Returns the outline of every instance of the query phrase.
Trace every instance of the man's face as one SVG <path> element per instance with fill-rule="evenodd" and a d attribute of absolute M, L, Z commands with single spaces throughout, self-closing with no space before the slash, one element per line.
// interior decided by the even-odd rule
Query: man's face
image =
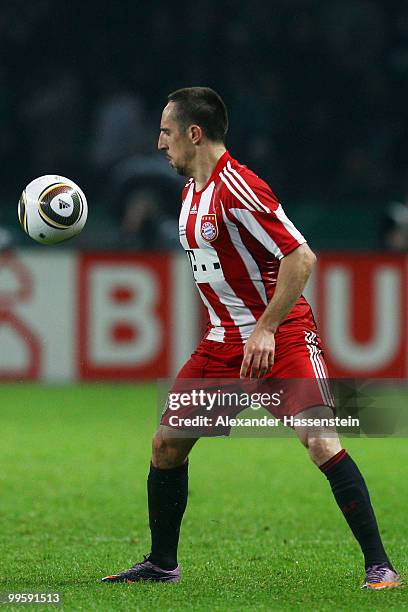
<path fill-rule="evenodd" d="M 176 118 L 175 102 L 170 102 L 163 110 L 160 127 L 160 133 L 158 143 L 158 149 L 165 154 L 171 166 L 182 176 L 191 176 L 191 162 L 195 153 L 195 148 L 189 136 L 189 130 L 181 130 Z"/>

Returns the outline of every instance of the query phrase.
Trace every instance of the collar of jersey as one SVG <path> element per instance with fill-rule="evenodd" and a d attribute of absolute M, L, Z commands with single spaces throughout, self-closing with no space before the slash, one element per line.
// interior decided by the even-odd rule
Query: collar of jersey
<path fill-rule="evenodd" d="M 222 168 L 226 165 L 227 161 L 233 159 L 227 150 L 219 159 L 210 177 L 207 182 L 201 190 L 197 191 L 195 189 L 195 180 L 194 183 L 194 193 L 197 194 L 202 193 L 209 185 L 214 179 L 216 175 L 220 172 Z"/>

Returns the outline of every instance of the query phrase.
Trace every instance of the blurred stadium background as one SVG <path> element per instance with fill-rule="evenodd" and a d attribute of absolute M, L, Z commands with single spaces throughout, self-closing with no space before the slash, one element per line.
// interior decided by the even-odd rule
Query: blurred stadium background
<path fill-rule="evenodd" d="M 157 377 L 173 373 L 198 339 L 200 314 L 183 255 L 178 249 L 176 225 L 181 183 L 156 152 L 160 114 L 169 90 L 189 84 L 209 84 L 223 95 L 230 111 L 229 147 L 233 154 L 268 180 L 289 214 L 321 256 L 320 265 L 307 291 L 320 322 L 333 374 L 407 377 L 407 313 L 408 181 L 407 175 L 408 9 L 406 2 L 292 0 L 245 3 L 202 1 L 172 5 L 162 2 L 90 6 L 41 0 L 33 4 L 15 0 L 3 2 L 0 9 L 0 122 L 0 242 L 3 248 L 0 270 L 0 377 L 57 381 Z M 76 179 L 87 195 L 91 212 L 84 233 L 70 244 L 51 249 L 39 247 L 19 230 L 15 205 L 22 189 L 32 178 L 52 172 Z"/>
<path fill-rule="evenodd" d="M 318 319 L 332 376 L 408 379 L 408 4 L 401 0 L 253 0 L 249 3 L 220 0 L 97 3 L 3 0 L 0 9 L 0 390 L 4 440 L 1 457 L 8 476 L 3 482 L 7 513 L 2 518 L 5 556 L 0 571 L 1 584 L 43 587 L 53 585 L 72 591 L 71 609 L 126 609 L 126 603 L 89 599 L 82 608 L 73 604 L 85 559 L 90 580 L 121 567 L 148 548 L 146 520 L 134 524 L 134 499 L 128 476 L 132 472 L 139 516 L 145 511 L 144 484 L 150 435 L 156 420 L 154 380 L 172 375 L 193 349 L 205 322 L 190 277 L 188 261 L 177 245 L 177 215 L 181 183 L 156 152 L 160 116 L 168 91 L 187 85 L 210 85 L 223 96 L 230 112 L 229 150 L 269 182 L 289 215 L 321 257 L 306 291 Z M 63 246 L 41 248 L 19 229 L 16 208 L 20 192 L 31 179 L 52 172 L 76 180 L 88 197 L 89 219 L 82 236 Z M 245 507 L 245 496 L 235 498 L 235 489 L 265 491 L 270 482 L 264 472 L 247 467 L 237 488 L 235 465 L 222 465 L 227 452 L 212 443 L 212 470 L 222 472 L 226 488 L 220 505 L 203 466 L 194 485 L 196 512 L 220 513 L 229 506 Z M 234 452 L 262 464 L 291 457 L 285 471 L 274 472 L 275 491 L 283 491 L 295 508 L 298 488 L 290 472 L 303 451 L 282 443 L 235 440 Z M 222 592 L 218 607 L 206 603 L 206 590 L 212 588 L 212 566 L 206 566 L 206 538 L 215 538 L 193 521 L 202 568 L 207 574 L 199 609 L 272 609 L 256 601 L 257 584 L 238 596 L 239 580 L 229 582 L 231 598 Z M 376 457 L 385 465 L 391 452 L 395 466 L 406 457 L 406 446 L 377 442 L 353 448 L 376 483 Z M 325 485 L 301 456 L 299 489 L 305 482 L 316 495 L 302 498 L 304 516 L 313 518 L 320 493 L 327 504 Z M 386 520 L 388 496 L 392 496 L 402 529 L 404 492 L 399 489 L 398 469 L 391 482 L 384 478 L 377 497 L 381 519 Z M 333 591 L 350 581 L 344 577 L 357 554 L 351 542 L 337 566 L 346 572 L 342 578 L 323 565 L 318 569 Z M 273 605 L 298 605 L 302 582 L 296 573 L 278 575 L 283 597 Z M 274 562 L 276 571 L 304 553 L 302 534 L 295 540 L 284 540 Z M 326 516 L 321 537 L 328 557 L 338 550 L 331 531 L 339 519 L 333 507 Z M 326 587 L 310 586 L 310 609 L 319 609 Z M 225 570 L 220 534 L 212 552 Z M 296 524 L 297 517 L 284 508 L 278 521 Z M 153 610 L 160 598 L 146 590 L 144 594 Z M 79 523 L 83 540 L 69 530 L 70 521 Z M 275 541 L 279 534 L 256 534 L 248 527 L 250 535 Z M 182 551 L 194 564 L 193 550 L 186 542 Z M 185 609 L 193 592 L 183 602 L 180 594 L 175 609 Z M 296 590 L 286 590 L 286 576 L 297 583 Z M 59 559 L 63 573 L 73 581 L 60 582 Z M 126 478 L 116 479 L 123 460 Z M 341 609 L 341 592 L 331 609 Z M 264 581 L 270 571 L 267 558 L 264 562 Z M 313 556 L 306 561 L 306 568 L 318 562 Z M 208 486 L 214 497 L 204 502 Z M 138 461 L 131 463 L 135 443 Z M 397 541 L 393 530 L 386 541 Z"/>

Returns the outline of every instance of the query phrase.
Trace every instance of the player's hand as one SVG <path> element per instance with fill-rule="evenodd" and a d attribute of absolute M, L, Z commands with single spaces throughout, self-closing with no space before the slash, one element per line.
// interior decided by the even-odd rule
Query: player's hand
<path fill-rule="evenodd" d="M 240 373 L 240 378 L 245 378 L 249 374 L 250 378 L 263 378 L 271 369 L 274 363 L 275 345 L 275 340 L 274 333 L 257 326 L 246 342 L 244 349 L 244 356 Z"/>

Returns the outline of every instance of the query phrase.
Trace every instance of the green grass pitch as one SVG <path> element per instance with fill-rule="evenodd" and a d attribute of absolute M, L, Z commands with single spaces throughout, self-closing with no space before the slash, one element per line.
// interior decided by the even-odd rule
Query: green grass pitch
<path fill-rule="evenodd" d="M 1 385 L 0 502 L 0 591 L 29 592 L 60 591 L 64 596 L 64 610 L 182 611 L 279 610 L 398 610 L 408 608 L 406 588 L 371 593 L 359 589 L 363 576 L 362 557 L 332 497 L 328 483 L 308 459 L 305 451 L 295 439 L 259 439 L 225 438 L 201 440 L 192 453 L 190 469 L 190 499 L 182 529 L 180 556 L 183 579 L 179 585 L 148 584 L 108 585 L 97 582 L 103 575 L 128 568 L 150 550 L 146 508 L 146 487 L 151 435 L 156 425 L 156 394 L 154 385 L 88 385 L 72 387 L 44 387 L 33 385 Z M 387 549 L 399 571 L 407 576 L 407 481 L 408 445 L 405 439 L 346 439 L 344 443 L 366 476 Z M 51 609 L 37 605 L 35 609 Z"/>

